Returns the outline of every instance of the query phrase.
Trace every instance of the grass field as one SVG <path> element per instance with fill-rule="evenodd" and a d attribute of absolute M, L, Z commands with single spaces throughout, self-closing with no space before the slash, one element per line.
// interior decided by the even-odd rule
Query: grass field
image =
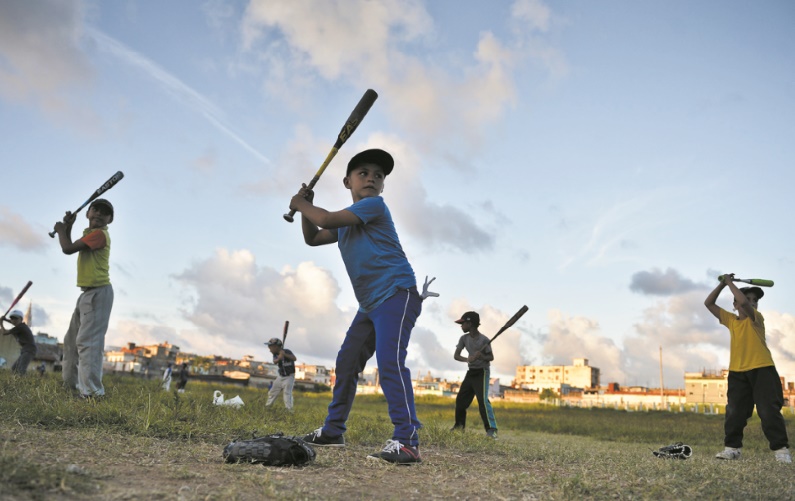
<path fill-rule="evenodd" d="M 375 396 L 358 396 L 348 426 L 346 449 L 317 448 L 317 460 L 303 469 L 224 464 L 221 455 L 223 446 L 235 438 L 282 431 L 288 434 L 305 434 L 322 424 L 331 394 L 296 393 L 295 413 L 286 413 L 279 400 L 274 408 L 265 408 L 266 391 L 190 382 L 184 395 L 160 390 L 156 381 L 147 382 L 123 376 L 105 376 L 107 396 L 99 401 L 76 400 L 62 386 L 57 376 L 15 378 L 7 371 L 0 371 L 0 498 L 5 499 L 285 499 L 530 499 L 795 499 L 795 467 L 775 462 L 755 416 L 749 423 L 742 460 L 730 462 L 715 460 L 713 455 L 722 448 L 722 416 L 689 413 L 633 412 L 599 409 L 592 410 L 494 402 L 501 437 L 496 442 L 485 437 L 475 405 L 470 409 L 467 433 L 451 433 L 454 400 L 445 398 L 419 398 L 416 407 L 424 427 L 421 433 L 423 464 L 405 468 L 365 458 L 392 435 L 384 398 Z M 660 460 L 650 450 L 680 440 L 692 446 L 695 454 L 688 460 Z M 212 392 L 218 388 L 229 398 L 239 394 L 246 406 L 236 410 L 212 405 Z M 792 437 L 793 417 L 785 416 Z"/>

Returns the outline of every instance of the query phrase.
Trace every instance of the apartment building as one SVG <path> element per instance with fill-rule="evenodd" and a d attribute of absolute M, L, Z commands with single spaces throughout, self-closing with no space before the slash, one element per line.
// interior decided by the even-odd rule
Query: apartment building
<path fill-rule="evenodd" d="M 516 376 L 513 387 L 535 391 L 541 391 L 545 389 L 551 389 L 562 395 L 562 391 L 572 387 L 581 389 L 598 387 L 600 383 L 600 369 L 589 366 L 587 358 L 575 358 L 572 365 L 517 366 Z"/>

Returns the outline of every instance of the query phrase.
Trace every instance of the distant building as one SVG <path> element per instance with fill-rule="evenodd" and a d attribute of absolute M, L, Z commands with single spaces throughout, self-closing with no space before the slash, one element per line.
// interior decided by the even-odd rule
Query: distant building
<path fill-rule="evenodd" d="M 105 366 L 106 370 L 129 372 L 143 372 L 149 374 L 161 373 L 171 362 L 175 367 L 180 348 L 167 342 L 154 345 L 145 345 L 139 346 L 132 342 L 125 347 L 115 350 L 105 351 Z"/>
<path fill-rule="evenodd" d="M 709 403 L 725 405 L 727 403 L 728 377 L 729 370 L 724 369 L 719 372 L 706 371 L 698 372 L 685 372 L 685 393 L 687 403 L 709 404 Z"/>
<path fill-rule="evenodd" d="M 534 366 L 518 366 L 516 370 L 516 378 L 513 385 L 514 388 L 534 391 L 541 391 L 549 388 L 559 394 L 566 394 L 573 388 L 583 389 L 599 387 L 600 381 L 600 368 L 588 366 L 588 358 L 575 358 L 571 366 L 556 365 Z"/>
<path fill-rule="evenodd" d="M 58 339 L 46 333 L 39 332 L 34 335 L 35 344 L 40 345 L 44 344 L 48 345 L 58 345 L 59 343 Z"/>
<path fill-rule="evenodd" d="M 331 386 L 331 374 L 325 366 L 304 364 L 295 364 L 296 373 L 295 374 L 296 380 L 304 380 L 328 386 Z"/>
<path fill-rule="evenodd" d="M 657 406 L 665 407 L 672 405 L 678 405 L 686 403 L 684 391 L 680 389 L 670 389 L 650 388 L 642 386 L 635 386 L 621 387 L 617 382 L 613 382 L 604 387 L 592 388 L 582 392 L 580 398 L 583 403 L 590 406 L 635 406 L 640 405 L 657 408 Z"/>

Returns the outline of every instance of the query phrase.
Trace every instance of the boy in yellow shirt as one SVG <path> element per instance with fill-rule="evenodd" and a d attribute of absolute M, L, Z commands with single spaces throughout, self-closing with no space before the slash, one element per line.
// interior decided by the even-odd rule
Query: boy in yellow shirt
<path fill-rule="evenodd" d="M 758 301 L 765 295 L 760 287 L 737 288 L 733 282 L 734 274 L 723 275 L 721 283 L 709 294 L 704 303 L 707 308 L 730 332 L 730 357 L 726 413 L 724 427 L 725 431 L 724 450 L 715 455 L 717 459 L 733 460 L 740 459 L 744 429 L 756 406 L 763 430 L 777 461 L 784 463 L 791 463 L 786 426 L 781 411 L 783 404 L 783 388 L 765 339 L 764 317 L 757 311 Z M 717 306 L 715 302 L 721 291 L 728 286 L 734 297 L 734 307 L 739 314 L 735 315 Z"/>
<path fill-rule="evenodd" d="M 104 397 L 105 391 L 102 381 L 102 365 L 104 357 L 104 344 L 114 298 L 114 294 L 109 275 L 109 259 L 111 242 L 107 227 L 114 219 L 114 208 L 108 200 L 98 198 L 92 202 L 86 214 L 89 224 L 81 237 L 73 241 L 71 233 L 77 215 L 67 211 L 62 221 L 55 224 L 54 229 L 59 237 L 59 242 L 64 254 L 71 255 L 77 253 L 77 285 L 81 290 L 68 330 L 64 337 L 63 380 L 68 389 L 77 390 L 79 398 Z"/>

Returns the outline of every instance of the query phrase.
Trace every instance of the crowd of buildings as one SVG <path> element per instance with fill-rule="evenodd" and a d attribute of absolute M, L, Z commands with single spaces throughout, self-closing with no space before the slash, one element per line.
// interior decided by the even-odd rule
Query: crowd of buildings
<path fill-rule="evenodd" d="M 526 365 L 516 367 L 516 375 L 509 385 L 502 385 L 498 377 L 490 381 L 489 395 L 493 398 L 516 402 L 536 402 L 546 399 L 554 399 L 579 406 L 667 408 L 692 404 L 713 405 L 725 405 L 728 370 L 692 372 L 684 373 L 684 389 L 651 388 L 642 386 L 621 387 L 616 381 L 601 385 L 601 372 L 599 368 L 591 366 L 587 358 L 574 358 L 572 365 Z M 182 352 L 178 346 L 165 342 L 155 345 L 137 345 L 131 342 L 125 347 L 106 349 L 104 372 L 126 373 L 147 378 L 159 378 L 167 366 L 179 367 L 187 362 L 192 378 L 267 388 L 277 375 L 276 366 L 269 361 L 256 361 L 252 355 L 237 359 L 215 355 L 205 356 Z M 334 367 L 296 363 L 296 384 L 298 388 L 320 390 L 328 389 L 336 383 Z M 43 367 L 47 372 L 60 371 L 62 346 L 57 339 L 44 333 L 37 333 L 35 337 L 38 351 L 30 370 Z M 455 396 L 461 380 L 451 381 L 434 377 L 429 371 L 414 378 L 415 395 Z M 377 367 L 367 367 L 360 376 L 357 392 L 365 394 L 380 392 Z M 6 368 L 19 356 L 19 347 L 11 335 L 0 338 L 0 367 L 6 361 Z M 781 378 L 786 406 L 795 406 L 795 382 L 788 382 Z"/>

